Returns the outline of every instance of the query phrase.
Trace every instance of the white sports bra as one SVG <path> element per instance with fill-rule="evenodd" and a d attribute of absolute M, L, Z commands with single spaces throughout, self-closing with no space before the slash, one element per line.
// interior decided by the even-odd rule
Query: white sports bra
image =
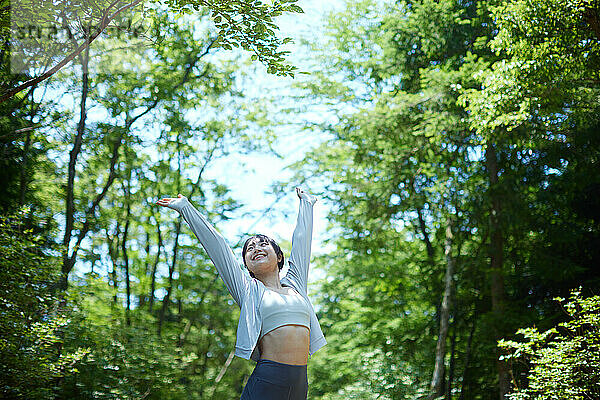
<path fill-rule="evenodd" d="M 310 306 L 302 296 L 295 292 L 292 294 L 284 294 L 266 289 L 259 307 L 262 323 L 259 339 L 271 331 L 279 327 L 286 325 L 299 325 L 304 326 L 310 329 Z"/>

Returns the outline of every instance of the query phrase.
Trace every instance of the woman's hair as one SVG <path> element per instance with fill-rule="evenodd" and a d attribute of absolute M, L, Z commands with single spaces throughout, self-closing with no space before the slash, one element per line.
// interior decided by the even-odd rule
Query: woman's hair
<path fill-rule="evenodd" d="M 278 259 L 278 267 L 280 271 L 283 267 L 284 263 L 284 256 L 282 251 L 275 241 L 269 237 L 262 234 L 258 234 L 251 237 L 246 240 L 243 246 L 242 253 L 243 263 L 247 268 L 245 257 L 247 250 L 249 244 L 252 239 L 258 238 L 258 243 L 268 242 L 273 248 Z M 255 277 L 251 271 L 250 274 L 254 279 Z"/>

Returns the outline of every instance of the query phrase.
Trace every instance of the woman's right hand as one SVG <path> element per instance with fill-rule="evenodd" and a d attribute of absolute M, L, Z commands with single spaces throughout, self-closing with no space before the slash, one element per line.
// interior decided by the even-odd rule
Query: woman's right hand
<path fill-rule="evenodd" d="M 295 188 L 297 196 L 301 199 L 304 199 L 308 201 L 312 204 L 313 204 L 317 201 L 317 197 L 310 194 L 299 187 L 297 187 Z"/>
<path fill-rule="evenodd" d="M 163 198 L 158 200 L 155 204 L 165 207 L 180 211 L 183 206 L 184 205 L 186 200 L 187 200 L 185 196 L 178 194 L 178 197 L 174 198 Z"/>

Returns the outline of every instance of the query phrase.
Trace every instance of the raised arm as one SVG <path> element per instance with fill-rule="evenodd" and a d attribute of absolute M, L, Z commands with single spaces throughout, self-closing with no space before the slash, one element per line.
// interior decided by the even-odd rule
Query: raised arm
<path fill-rule="evenodd" d="M 288 278 L 295 280 L 300 287 L 307 291 L 307 284 L 311 250 L 313 219 L 313 205 L 318 199 L 297 187 L 296 192 L 300 200 L 299 211 L 296 225 L 292 239 L 292 247 L 289 262 Z"/>
<path fill-rule="evenodd" d="M 248 288 L 249 283 L 251 278 L 248 273 L 242 270 L 231 249 L 224 239 L 195 207 L 186 198 L 180 194 L 178 198 L 165 198 L 157 201 L 157 204 L 163 206 L 176 210 L 181 214 L 206 251 L 212 261 L 230 293 L 240 308 L 241 306 L 243 297 Z"/>

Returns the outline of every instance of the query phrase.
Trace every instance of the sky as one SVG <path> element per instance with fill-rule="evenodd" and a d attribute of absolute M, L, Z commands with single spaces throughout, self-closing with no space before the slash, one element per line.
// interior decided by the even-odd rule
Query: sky
<path fill-rule="evenodd" d="M 248 154 L 235 154 L 216 160 L 204 173 L 205 179 L 213 179 L 231 189 L 230 196 L 243 205 L 229 220 L 219 222 L 216 227 L 232 247 L 244 239 L 244 232 L 263 233 L 277 240 L 291 241 L 293 230 L 295 226 L 299 202 L 293 187 L 285 197 L 277 199 L 270 192 L 274 182 L 289 179 L 293 174 L 287 167 L 292 163 L 302 159 L 307 152 L 322 141 L 326 134 L 304 131 L 300 123 L 274 127 L 277 137 L 273 147 L 281 157 L 277 157 L 267 151 Z M 286 50 L 292 51 L 288 60 L 302 71 L 310 71 L 311 60 L 307 50 L 299 45 L 302 38 L 312 42 L 323 39 L 326 14 L 344 8 L 344 0 L 299 0 L 297 4 L 303 8 L 304 13 L 284 15 L 277 19 L 281 37 L 292 37 L 296 43 L 287 45 Z M 249 102 L 275 94 L 285 101 L 291 101 L 286 97 L 294 80 L 267 74 L 264 66 L 255 61 L 246 72 L 250 75 L 250 79 L 243 80 L 240 88 Z M 324 254 L 331 250 L 324 242 L 329 236 L 327 224 L 329 205 L 321 199 L 314 206 L 313 240 L 312 251 L 313 255 Z M 314 115 L 303 113 L 299 120 L 310 119 L 317 122 L 334 116 L 321 112 Z M 99 114 L 98 109 L 91 109 L 87 117 L 91 120 L 101 120 L 108 116 Z M 76 99 L 66 96 L 62 100 L 67 108 L 77 109 Z M 75 274 L 80 275 L 90 271 L 88 264 L 79 262 Z M 325 272 L 316 270 L 311 275 L 311 282 L 320 279 Z M 165 197 L 175 196 L 177 193 L 164 193 Z M 171 210 L 161 210 L 167 218 Z M 234 250 L 239 257 L 241 262 L 241 250 Z M 310 193 L 311 187 L 302 186 Z M 225 57 L 236 56 L 225 53 Z M 218 58 L 224 54 L 220 50 Z"/>
<path fill-rule="evenodd" d="M 230 157 L 219 161 L 207 172 L 207 177 L 216 179 L 230 187 L 232 196 L 245 204 L 244 209 L 249 215 L 223 222 L 217 227 L 230 243 L 234 245 L 251 226 L 253 232 L 266 234 L 276 239 L 290 240 L 296 221 L 298 200 L 293 189 L 289 194 L 277 202 L 274 196 L 268 194 L 271 186 L 275 181 L 291 177 L 291 173 L 286 167 L 293 162 L 302 159 L 305 153 L 318 144 L 323 136 L 308 133 L 295 124 L 275 128 L 280 136 L 274 146 L 276 150 L 283 158 L 264 153 Z M 340 0 L 325 1 L 313 0 L 300 0 L 298 4 L 303 8 L 304 14 L 291 14 L 280 17 L 277 21 L 282 36 L 289 36 L 299 43 L 302 38 L 312 41 L 321 39 L 326 16 L 329 12 L 340 10 L 345 3 Z M 267 74 L 263 66 L 255 64 L 252 78 L 249 85 L 243 88 L 246 96 L 258 98 L 265 94 L 289 92 L 292 79 Z M 327 251 L 324 241 L 327 237 L 327 223 L 328 205 L 323 201 L 318 201 L 314 207 L 313 254 L 323 253 Z M 309 63 L 308 56 L 298 44 L 289 46 L 291 53 L 289 60 L 301 70 L 306 71 Z M 271 205 L 275 215 L 284 215 L 275 218 L 264 215 L 265 211 L 269 211 Z M 315 118 L 328 118 L 328 116 L 315 115 Z M 311 191 L 311 187 L 303 187 L 307 191 Z"/>

